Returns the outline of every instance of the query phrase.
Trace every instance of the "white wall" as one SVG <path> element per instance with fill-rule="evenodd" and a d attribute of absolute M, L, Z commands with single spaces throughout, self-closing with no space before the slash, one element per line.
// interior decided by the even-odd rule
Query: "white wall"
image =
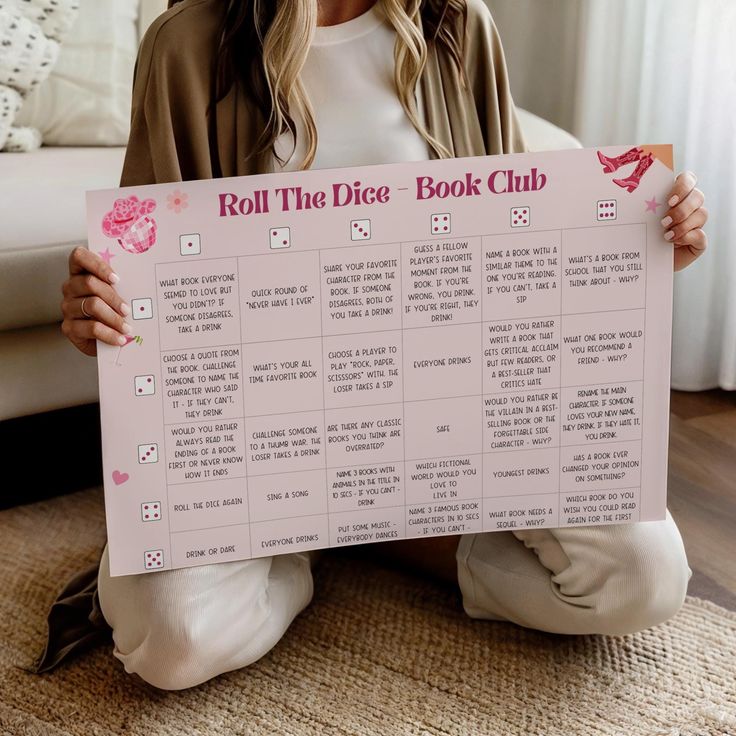
<path fill-rule="evenodd" d="M 573 107 L 576 84 L 577 53 L 581 14 L 585 0 L 486 0 L 500 33 L 508 64 L 513 96 L 516 104 L 549 120 L 567 130 L 571 130 L 573 123 Z"/>

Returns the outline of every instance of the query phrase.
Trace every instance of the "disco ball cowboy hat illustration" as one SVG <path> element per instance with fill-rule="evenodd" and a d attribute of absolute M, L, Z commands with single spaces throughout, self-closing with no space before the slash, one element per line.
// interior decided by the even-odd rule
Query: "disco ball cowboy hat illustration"
<path fill-rule="evenodd" d="M 152 199 L 139 200 L 134 194 L 128 197 L 115 200 L 112 210 L 104 215 L 102 222 L 102 230 L 106 236 L 117 240 L 123 249 L 131 253 L 143 253 L 152 247 L 156 241 L 157 226 L 155 220 L 148 215 L 156 208 L 156 202 Z"/>

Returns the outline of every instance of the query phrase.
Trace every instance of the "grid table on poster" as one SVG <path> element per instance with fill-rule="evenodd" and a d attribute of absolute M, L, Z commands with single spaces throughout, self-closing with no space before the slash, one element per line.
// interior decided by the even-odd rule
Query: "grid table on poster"
<path fill-rule="evenodd" d="M 112 262 L 122 281 L 116 287 L 132 307 L 133 336 L 120 349 L 98 342 L 105 504 L 112 576 L 396 539 L 659 520 L 665 515 L 673 256 L 659 225 L 672 178 L 670 145 L 515 154 L 260 175 L 104 190 L 88 193 L 89 246 Z M 606 161 L 628 162 L 645 176 L 617 180 Z M 129 217 L 130 233 L 119 236 Z"/>
<path fill-rule="evenodd" d="M 596 420 L 593 440 L 583 440 L 581 431 L 565 429 L 561 396 L 582 389 L 637 404 L 643 378 L 643 339 L 635 338 L 640 359 L 625 381 L 596 383 L 596 365 L 589 372 L 572 366 L 574 358 L 563 346 L 563 335 L 598 329 L 608 312 L 616 312 L 615 334 L 628 322 L 633 331 L 643 330 L 646 278 L 640 278 L 635 288 L 617 290 L 615 303 L 604 304 L 595 312 L 577 312 L 575 277 L 562 277 L 568 239 L 576 249 L 593 237 L 599 246 L 607 240 L 602 227 L 390 243 L 197 261 L 197 271 L 236 275 L 227 301 L 239 340 L 211 343 L 206 332 L 185 349 L 166 351 L 166 326 L 160 327 L 162 356 L 230 350 L 224 381 L 233 400 L 220 418 L 166 422 L 166 461 L 175 463 L 176 428 L 235 422 L 234 456 L 244 460 L 225 466 L 247 502 L 229 510 L 227 524 L 250 544 L 250 555 L 269 554 L 270 547 L 253 548 L 252 541 L 281 538 L 294 545 L 299 535 L 328 541 L 331 546 L 363 540 L 517 528 L 639 520 L 638 466 L 641 460 L 641 418 L 636 410 L 624 438 L 606 439 Z M 252 365 L 279 362 L 278 342 L 299 339 L 310 364 L 282 372 L 315 375 L 300 382 L 294 410 L 269 414 L 263 385 Z M 358 271 L 359 285 L 377 286 L 383 305 L 359 309 L 362 316 L 331 318 L 330 314 L 350 315 L 350 308 L 329 309 L 331 267 L 371 261 L 382 266 Z M 380 461 L 360 462 L 327 441 L 327 428 L 370 416 L 389 422 L 380 439 L 356 440 L 351 445 L 384 441 Z M 435 360 L 437 346 L 464 361 L 445 368 L 442 380 L 407 390 L 405 377 L 414 361 Z M 268 432 L 276 419 L 279 427 L 317 427 L 314 434 L 296 435 L 307 444 L 289 448 L 293 454 L 308 451 L 302 458 L 276 457 L 271 438 L 253 439 L 253 433 Z M 303 275 L 292 284 L 314 307 L 310 313 L 289 294 L 286 307 L 271 306 L 278 295 L 263 297 L 270 306 L 254 307 L 272 272 L 276 284 L 285 272 Z M 535 458 L 539 481 L 504 479 L 491 475 L 507 452 L 520 452 Z M 609 225 L 605 229 L 640 254 L 642 270 L 646 255 L 646 230 L 643 224 Z M 494 277 L 530 261 L 539 277 L 524 281 L 523 289 L 499 295 Z M 509 347 L 543 350 L 519 354 L 539 362 L 500 367 L 507 332 L 496 331 L 500 326 L 525 339 Z M 185 484 L 203 481 L 201 462 L 192 476 L 169 466 L 167 506 L 174 507 Z M 461 259 L 447 263 L 454 273 L 425 276 L 427 266 L 416 264 L 421 255 L 457 255 Z M 362 359 L 361 370 L 351 371 L 352 358 L 336 359 L 331 355 L 355 349 L 374 351 L 391 365 Z M 279 309 L 282 332 L 259 330 L 257 310 Z M 185 263 L 156 264 L 158 284 L 187 275 Z M 162 395 L 165 416 L 172 418 L 174 408 L 198 409 L 197 399 L 167 399 Z M 439 292 L 450 291 L 447 309 L 407 314 L 407 306 L 443 302 Z M 361 374 L 359 379 L 339 384 L 352 390 L 338 393 L 334 367 L 344 363 L 341 370 Z M 530 432 L 519 437 L 495 437 L 492 421 Z M 574 458 L 605 453 L 610 468 L 596 473 L 591 462 Z M 570 484 L 570 476 L 583 465 L 600 480 Z M 266 501 L 274 486 L 291 491 L 291 499 Z M 492 378 L 494 371 L 531 372 L 523 378 Z M 360 512 L 372 537 L 355 528 L 354 512 Z M 610 469 L 614 449 L 623 459 L 617 462 L 628 471 Z M 191 527 L 171 530 L 191 540 Z M 461 296 L 445 280 L 460 279 Z M 531 414 L 498 413 L 519 406 Z M 583 511 L 583 491 L 593 492 L 584 505 L 595 512 Z M 512 400 L 530 395 L 536 399 L 515 405 Z M 258 284 L 248 283 L 247 273 L 257 274 Z M 418 445 L 434 448 L 418 456 Z M 416 300 L 419 294 L 431 294 L 433 300 Z M 291 535 L 287 521 L 299 520 Z M 293 498 L 306 485 L 309 495 Z M 161 362 L 162 376 L 173 364 Z M 373 387 L 356 391 L 356 383 Z M 432 322 L 439 313 L 446 321 Z"/>

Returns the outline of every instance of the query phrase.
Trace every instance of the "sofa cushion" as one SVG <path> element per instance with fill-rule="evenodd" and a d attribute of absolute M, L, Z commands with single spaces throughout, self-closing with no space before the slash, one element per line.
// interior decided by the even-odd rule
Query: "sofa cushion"
<path fill-rule="evenodd" d="M 97 363 L 95 359 L 77 350 L 62 333 L 58 323 L 17 330 L 0 332 L 0 410 L 0 420 L 72 406 L 99 401 Z"/>
<path fill-rule="evenodd" d="M 79 14 L 70 32 L 65 36 L 57 62 L 48 78 L 29 94 L 16 118 L 16 124 L 40 129 L 45 144 L 67 146 L 125 145 L 129 134 L 131 93 L 134 66 L 138 45 L 138 0 L 75 0 L 78 4 Z"/>
<path fill-rule="evenodd" d="M 518 118 L 530 151 L 535 152 L 581 148 L 582 144 L 570 133 L 542 118 L 524 109 L 517 107 Z"/>
<path fill-rule="evenodd" d="M 0 230 L 0 331 L 60 321 L 61 284 L 66 277 L 68 253 L 78 244 L 86 244 L 86 207 L 85 192 L 92 189 L 118 187 L 125 151 L 124 147 L 106 148 L 42 148 L 34 152 L 19 154 L 3 153 L 0 157 L 0 201 L 13 204 L 3 208 L 3 226 Z"/>

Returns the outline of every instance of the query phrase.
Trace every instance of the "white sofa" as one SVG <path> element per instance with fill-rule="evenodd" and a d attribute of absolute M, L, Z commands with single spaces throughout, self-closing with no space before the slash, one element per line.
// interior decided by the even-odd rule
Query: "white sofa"
<path fill-rule="evenodd" d="M 98 401 L 97 362 L 75 349 L 61 333 L 60 287 L 66 277 L 69 252 L 79 243 L 86 243 L 85 194 L 86 190 L 118 186 L 124 151 L 123 147 L 44 147 L 33 153 L 0 153 L 0 210 L 2 214 L 0 233 L 0 414 L 0 420 Z M 568 133 L 524 110 L 519 110 L 521 123 L 532 150 L 548 150 L 580 147 L 580 143 Z M 166 0 L 141 0 L 138 27 L 139 37 L 153 18 L 166 7 Z"/>
<path fill-rule="evenodd" d="M 0 153 L 0 305 L 0 420 L 98 401 L 96 361 L 76 350 L 60 332 L 61 284 L 66 277 L 69 252 L 79 243 L 86 243 L 85 190 L 118 186 L 125 149 L 121 147 L 44 147 L 32 153 Z M 152 20 L 166 8 L 167 0 L 138 0 L 136 28 L 139 41 Z M 99 16 L 98 0 L 85 0 L 81 7 Z"/>

